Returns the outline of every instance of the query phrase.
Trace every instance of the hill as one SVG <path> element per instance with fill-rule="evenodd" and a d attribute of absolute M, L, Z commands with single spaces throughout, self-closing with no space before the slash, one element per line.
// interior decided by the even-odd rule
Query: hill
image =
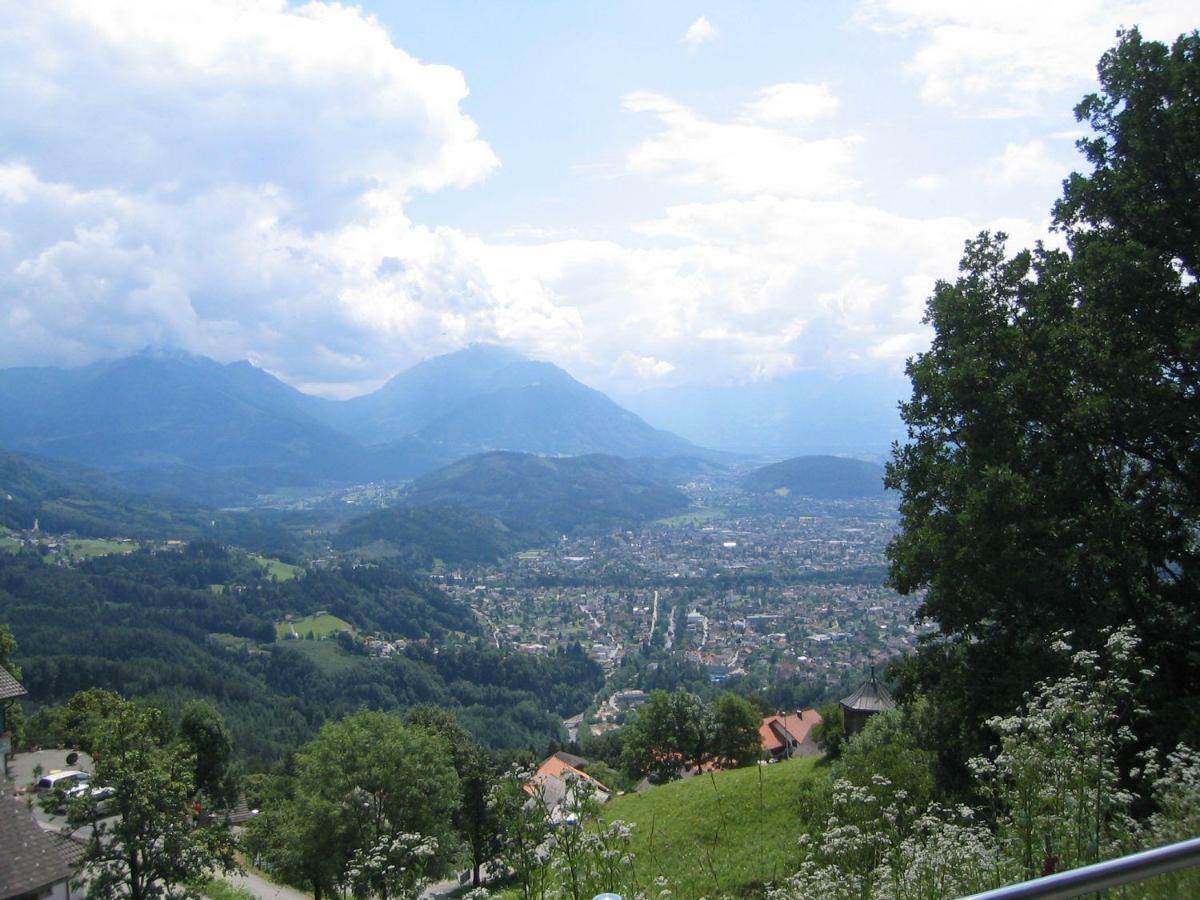
<path fill-rule="evenodd" d="M 334 548 L 344 551 L 356 550 L 375 557 L 387 556 L 424 568 L 430 567 L 435 559 L 451 564 L 490 563 L 520 548 L 520 543 L 516 535 L 497 518 L 467 509 L 447 507 L 395 507 L 372 512 L 344 523 L 333 539 Z"/>
<path fill-rule="evenodd" d="M 885 470 L 881 465 L 860 460 L 829 456 L 801 456 L 763 467 L 744 476 L 741 483 L 745 490 L 756 493 L 776 493 L 825 499 L 851 499 L 885 495 L 883 480 Z"/>
<path fill-rule="evenodd" d="M 673 896 L 682 898 L 740 896 L 761 892 L 761 885 L 796 869 L 798 839 L 804 829 L 804 813 L 812 808 L 818 782 L 827 776 L 816 760 L 808 757 L 768 766 L 754 766 L 670 783 L 645 792 L 616 797 L 602 808 L 604 821 L 621 820 L 632 824 L 632 844 L 639 874 L 667 876 Z"/>
<path fill-rule="evenodd" d="M 400 499 L 407 506 L 467 508 L 500 519 L 506 526 L 523 535 L 545 536 L 585 528 L 605 528 L 645 521 L 679 513 L 689 505 L 686 496 L 673 487 L 644 477 L 635 465 L 616 457 L 596 454 L 564 458 L 552 458 L 502 451 L 472 456 L 417 479 Z"/>
<path fill-rule="evenodd" d="M 0 450 L 0 526 L 17 530 L 31 530 L 36 519 L 42 531 L 104 537 L 118 535 L 138 538 L 195 536 L 212 521 L 200 510 L 185 504 L 134 496 L 126 493 L 106 473 L 73 464 Z"/>

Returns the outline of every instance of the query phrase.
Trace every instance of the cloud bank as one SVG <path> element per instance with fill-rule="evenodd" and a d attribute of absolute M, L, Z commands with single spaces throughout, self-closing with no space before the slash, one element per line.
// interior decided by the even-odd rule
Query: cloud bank
<path fill-rule="evenodd" d="M 281 0 L 221 0 L 201 5 L 142 0 L 50 0 L 12 6 L 0 30 L 0 365 L 78 364 L 155 345 L 174 345 L 225 360 L 248 358 L 302 387 L 342 395 L 370 388 L 403 366 L 476 340 L 499 341 L 561 364 L 603 387 L 764 378 L 803 368 L 840 372 L 898 366 L 928 339 L 918 320 L 934 279 L 952 275 L 964 239 L 985 225 L 1004 227 L 1023 243 L 1041 234 L 1042 223 L 902 213 L 885 207 L 864 188 L 863 133 L 842 123 L 843 97 L 827 82 L 784 81 L 752 89 L 719 115 L 663 91 L 640 90 L 623 97 L 624 114 L 644 129 L 613 164 L 615 191 L 667 188 L 682 199 L 596 239 L 551 240 L 530 230 L 506 240 L 485 240 L 467 230 L 414 221 L 409 209 L 416 194 L 470 188 L 491 176 L 501 163 L 465 109 L 469 86 L 460 70 L 415 59 L 373 17 L 355 8 L 320 1 L 292 7 Z M 1011 92 L 1000 80 L 970 77 L 971 59 L 945 51 L 945 28 L 991 33 L 1011 26 L 946 6 L 880 0 L 864 8 L 872 27 L 915 34 L 919 49 L 912 66 L 930 103 L 961 103 L 985 95 L 1003 106 Z M 1053 162 L 1039 140 L 1007 147 L 994 167 L 996 187 L 1052 177 Z M 997 50 L 1032 92 L 1060 70 Z M 693 26 L 699 43 L 717 33 L 703 16 Z M 940 176 L 923 175 L 912 186 L 935 194 Z"/>

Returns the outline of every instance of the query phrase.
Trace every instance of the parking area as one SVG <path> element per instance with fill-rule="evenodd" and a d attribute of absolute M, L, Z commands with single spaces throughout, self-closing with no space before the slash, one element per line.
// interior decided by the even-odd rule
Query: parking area
<path fill-rule="evenodd" d="M 64 749 L 50 749 L 14 755 L 9 761 L 10 784 L 9 789 L 19 796 L 36 796 L 33 786 L 38 776 L 48 774 L 55 770 L 76 770 L 93 773 L 93 759 L 81 751 L 73 763 L 67 763 L 67 757 L 72 751 Z M 65 814 L 53 814 L 46 811 L 35 801 L 32 807 L 35 816 L 43 827 L 59 831 L 67 824 Z"/>

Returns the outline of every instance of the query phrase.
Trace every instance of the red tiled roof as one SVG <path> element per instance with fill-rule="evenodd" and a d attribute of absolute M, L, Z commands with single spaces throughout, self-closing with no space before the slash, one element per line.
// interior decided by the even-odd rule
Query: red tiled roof
<path fill-rule="evenodd" d="M 814 709 L 808 709 L 799 713 L 771 716 L 763 719 L 759 731 L 765 751 L 771 752 L 785 748 L 789 738 L 795 743 L 804 743 L 809 738 L 812 727 L 821 723 L 822 719 L 819 713 Z"/>

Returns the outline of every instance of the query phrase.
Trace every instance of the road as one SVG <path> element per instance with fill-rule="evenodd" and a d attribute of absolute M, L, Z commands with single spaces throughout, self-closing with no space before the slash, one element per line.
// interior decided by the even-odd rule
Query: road
<path fill-rule="evenodd" d="M 659 597 L 659 592 L 655 589 L 653 599 L 653 605 L 652 618 L 647 641 L 652 642 L 657 625 Z"/>
<path fill-rule="evenodd" d="M 500 638 L 500 630 L 495 624 L 479 607 L 471 606 L 472 611 L 475 612 L 492 631 L 495 645 L 498 650 L 501 647 Z"/>
<path fill-rule="evenodd" d="M 312 900 L 312 895 L 288 886 L 273 883 L 255 872 L 248 870 L 241 874 L 227 874 L 216 877 L 234 886 L 245 890 L 260 900 Z"/>

